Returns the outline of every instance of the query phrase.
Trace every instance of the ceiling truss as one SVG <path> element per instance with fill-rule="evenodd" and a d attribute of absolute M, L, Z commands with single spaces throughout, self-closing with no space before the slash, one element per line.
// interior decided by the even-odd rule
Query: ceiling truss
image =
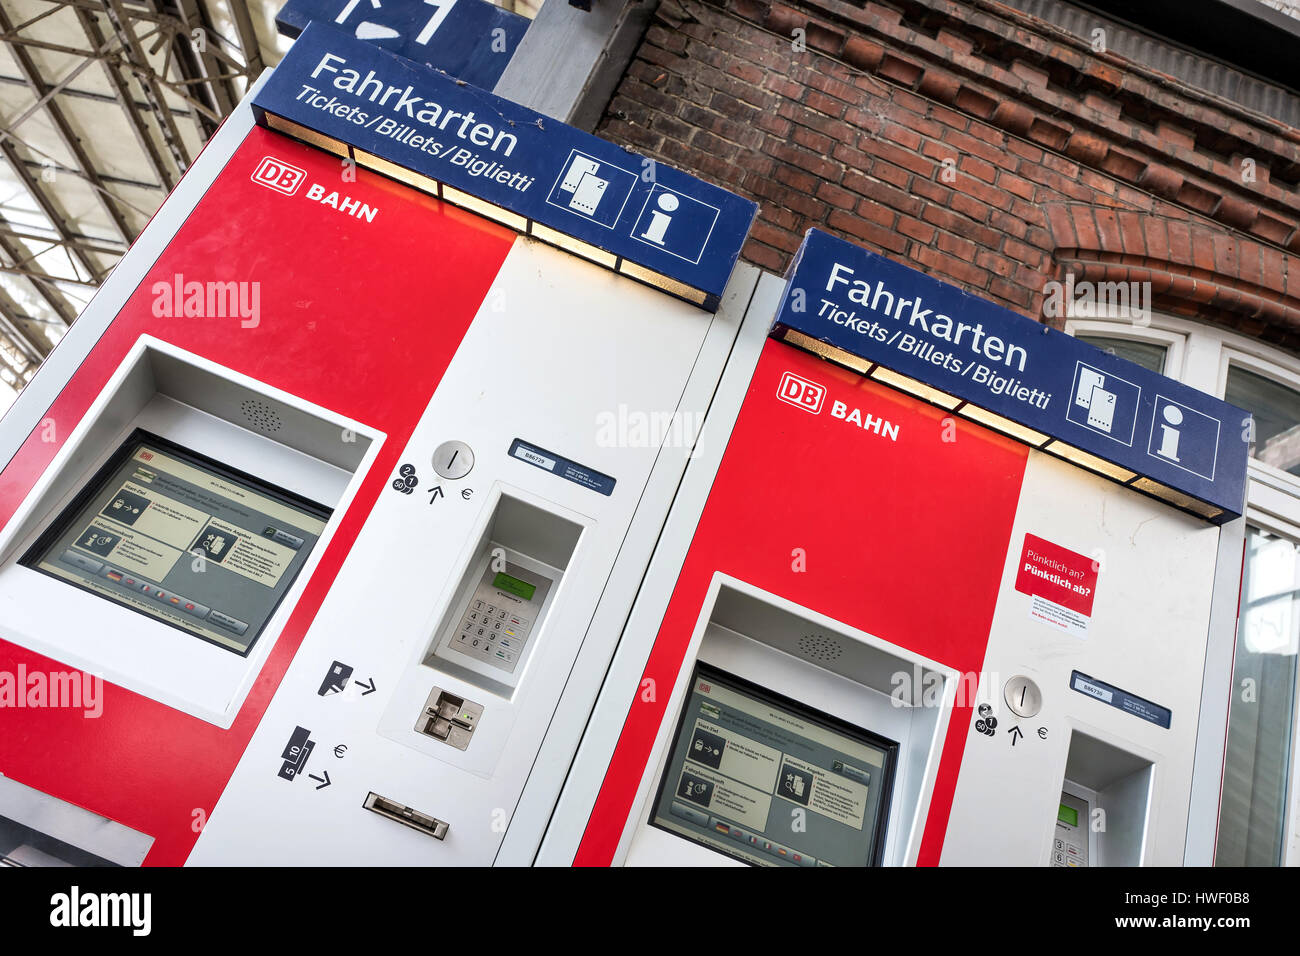
<path fill-rule="evenodd" d="M 278 0 L 0 0 L 0 385 L 21 389 L 81 309 L 255 78 L 280 55 L 271 22 Z M 96 134 L 102 129 L 113 142 L 101 143 Z"/>

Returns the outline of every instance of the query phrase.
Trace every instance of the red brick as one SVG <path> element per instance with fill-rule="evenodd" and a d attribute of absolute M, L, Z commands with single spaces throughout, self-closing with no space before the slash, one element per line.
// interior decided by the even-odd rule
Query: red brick
<path fill-rule="evenodd" d="M 1177 193 L 1176 200 L 1180 203 L 1207 214 L 1211 214 L 1221 201 L 1221 195 L 1209 191 L 1194 183 L 1187 181 L 1182 184 L 1182 188 Z"/>
<path fill-rule="evenodd" d="M 971 263 L 946 255 L 926 247 L 919 247 L 915 253 L 916 260 L 939 274 L 937 275 L 977 289 L 983 289 L 988 283 L 989 277 L 987 272 Z"/>
<path fill-rule="evenodd" d="M 811 108 L 834 117 L 842 117 L 845 111 L 846 103 L 815 90 L 809 90 L 805 99 L 805 104 Z"/>
<path fill-rule="evenodd" d="M 1046 86 L 1049 78 L 1048 73 L 1021 60 L 1015 60 L 1011 65 L 1011 72 L 1018 76 L 1031 86 Z"/>
<path fill-rule="evenodd" d="M 849 170 L 844 173 L 842 185 L 846 188 L 857 194 L 912 216 L 918 216 L 923 204 L 917 197 L 855 170 Z"/>
<path fill-rule="evenodd" d="M 1004 278 L 1008 278 L 1014 274 L 1015 270 L 1014 264 L 1006 258 L 988 250 L 981 250 L 974 256 L 974 262 L 979 267 Z"/>
<path fill-rule="evenodd" d="M 1195 134 L 1183 127 L 1163 120 L 1156 123 L 1156 133 L 1165 144 L 1178 146 L 1188 149 L 1194 149 L 1196 145 Z"/>
<path fill-rule="evenodd" d="M 1137 183 L 1157 194 L 1171 199 L 1177 196 L 1184 183 L 1184 177 L 1169 167 L 1161 164 L 1151 163 L 1142 172 L 1138 178 Z"/>
<path fill-rule="evenodd" d="M 781 273 L 785 270 L 788 257 L 776 250 L 762 244 L 751 238 L 745 244 L 743 248 L 743 255 L 744 259 L 760 267 L 776 273 Z"/>
<path fill-rule="evenodd" d="M 845 40 L 845 33 L 821 24 L 810 21 L 807 26 L 806 41 L 808 46 L 834 56 L 839 55 Z"/>
<path fill-rule="evenodd" d="M 866 221 L 837 210 L 831 213 L 827 220 L 827 226 L 831 229 L 848 235 L 878 250 L 890 251 L 901 254 L 907 247 L 907 239 L 897 233 L 871 222 Z"/>
<path fill-rule="evenodd" d="M 947 28 L 940 28 L 936 36 L 937 41 L 962 55 L 970 54 L 974 46 L 973 42 L 966 37 Z"/>
<path fill-rule="evenodd" d="M 800 244 L 801 237 L 792 232 L 759 221 L 755 223 L 751 230 L 751 237 L 763 243 L 789 253 L 796 251 Z"/>
<path fill-rule="evenodd" d="M 996 209 L 990 212 L 989 223 L 994 229 L 1019 239 L 1025 239 L 1029 232 L 1029 226 L 1023 221 L 1005 212 Z"/>
<path fill-rule="evenodd" d="M 1066 127 L 1040 118 L 1035 119 L 1027 135 L 1033 141 L 1044 145 L 1051 149 L 1061 149 L 1067 141 L 1070 135 L 1070 130 Z"/>
<path fill-rule="evenodd" d="M 955 104 L 959 109 L 986 119 L 991 117 L 997 106 L 997 102 L 989 97 L 964 85 L 956 95 Z"/>
<path fill-rule="evenodd" d="M 938 234 L 937 246 L 941 251 L 955 255 L 970 261 L 975 255 L 977 248 L 975 243 L 967 239 L 963 239 L 946 232 L 942 232 Z"/>
<path fill-rule="evenodd" d="M 900 216 L 895 227 L 898 231 L 922 243 L 929 244 L 933 242 L 937 232 L 935 228 L 911 217 Z"/>
<path fill-rule="evenodd" d="M 847 210 L 852 210 L 858 201 L 858 197 L 855 193 L 836 185 L 829 183 L 822 183 L 817 189 L 816 193 L 817 197 L 833 206 Z"/>
<path fill-rule="evenodd" d="M 893 229 L 897 216 L 895 211 L 886 206 L 863 198 L 852 211 L 865 220 Z"/>
<path fill-rule="evenodd" d="M 1238 229 L 1249 230 L 1259 215 L 1260 209 L 1258 204 L 1250 201 L 1225 194 L 1215 214 L 1216 218 Z"/>
<path fill-rule="evenodd" d="M 1038 193 L 1037 188 L 1030 182 L 1018 176 L 1005 172 L 999 173 L 996 183 L 998 188 L 1011 193 L 1028 201 L 1034 201 Z"/>
<path fill-rule="evenodd" d="M 1083 105 L 1109 118 L 1117 118 L 1121 115 L 1122 109 L 1121 104 L 1116 100 L 1101 95 L 1093 91 L 1088 91 L 1083 98 Z"/>
<path fill-rule="evenodd" d="M 1026 134 L 1034 120 L 1034 114 L 1029 108 L 1013 100 L 1007 99 L 998 104 L 993 113 L 992 121 L 1000 127 L 1018 135 Z"/>
<path fill-rule="evenodd" d="M 792 138 L 795 143 L 823 155 L 829 155 L 834 143 L 831 138 L 803 127 L 794 127 Z"/>
<path fill-rule="evenodd" d="M 951 204 L 952 209 L 980 223 L 987 221 L 989 207 L 964 193 L 956 192 L 952 195 Z"/>
<path fill-rule="evenodd" d="M 956 101 L 961 89 L 961 81 L 955 76 L 936 67 L 930 67 L 924 71 L 917 89 L 927 96 L 942 103 L 952 103 Z"/>
<path fill-rule="evenodd" d="M 784 37 L 792 37 L 794 29 L 807 25 L 807 16 L 783 4 L 773 4 L 763 24 L 771 31 Z"/>
<path fill-rule="evenodd" d="M 910 61 L 902 59 L 887 52 L 878 70 L 879 74 L 903 85 L 910 86 L 916 82 L 922 75 L 922 68 Z"/>
<path fill-rule="evenodd" d="M 817 177 L 806 172 L 793 168 L 788 165 L 779 165 L 775 172 L 775 178 L 780 182 L 792 188 L 812 196 L 822 183 Z"/>
<path fill-rule="evenodd" d="M 843 50 L 843 57 L 849 64 L 868 72 L 875 72 L 879 67 L 883 59 L 885 51 L 883 47 L 862 37 L 851 35 L 846 39 Z"/>
<path fill-rule="evenodd" d="M 1094 166 L 1099 165 L 1106 155 L 1109 149 L 1109 144 L 1101 138 L 1076 130 L 1066 143 L 1064 149 L 1067 154 L 1083 162 Z"/>
<path fill-rule="evenodd" d="M 985 182 L 992 183 L 997 175 L 997 171 L 991 164 L 971 156 L 965 156 L 960 163 L 960 168 L 969 174 Z"/>
<path fill-rule="evenodd" d="M 757 85 L 762 83 L 766 75 L 765 71 L 754 64 L 742 61 L 736 61 L 727 66 L 726 73 L 736 77 L 747 83 Z"/>

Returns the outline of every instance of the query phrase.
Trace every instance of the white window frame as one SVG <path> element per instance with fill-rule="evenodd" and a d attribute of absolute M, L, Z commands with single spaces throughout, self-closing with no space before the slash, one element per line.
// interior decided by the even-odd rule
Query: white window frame
<path fill-rule="evenodd" d="M 1091 335 L 1166 346 L 1165 375 L 1220 398 L 1224 397 L 1229 368 L 1234 366 L 1257 374 L 1300 392 L 1300 358 L 1244 335 L 1175 316 L 1153 313 L 1149 321 L 1092 314 L 1077 314 L 1067 320 L 1065 330 L 1070 335 Z M 1300 477 L 1251 458 L 1248 467 L 1246 523 L 1300 543 Z M 1283 866 L 1300 866 L 1300 668 L 1297 668 L 1297 685 L 1291 732 L 1282 856 Z"/>

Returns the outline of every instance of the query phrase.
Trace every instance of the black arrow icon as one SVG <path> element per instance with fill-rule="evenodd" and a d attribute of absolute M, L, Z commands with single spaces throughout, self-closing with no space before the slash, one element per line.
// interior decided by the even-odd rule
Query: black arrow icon
<path fill-rule="evenodd" d="M 372 676 L 365 684 L 359 681 L 354 681 L 355 684 L 364 688 L 368 688 L 362 692 L 361 696 L 365 696 L 373 692 L 377 689 Z"/>
<path fill-rule="evenodd" d="M 444 496 L 444 492 L 439 484 L 432 489 L 430 503 L 431 504 L 440 497 Z"/>
<path fill-rule="evenodd" d="M 1008 731 L 1011 736 L 1011 745 L 1014 747 L 1018 739 L 1024 736 L 1018 725 L 1013 727 Z"/>
<path fill-rule="evenodd" d="M 331 783 L 329 776 L 328 771 L 323 771 L 324 775 L 323 779 L 313 774 L 309 774 L 309 778 L 317 781 L 321 784 L 314 789 L 319 790 L 328 787 Z"/>

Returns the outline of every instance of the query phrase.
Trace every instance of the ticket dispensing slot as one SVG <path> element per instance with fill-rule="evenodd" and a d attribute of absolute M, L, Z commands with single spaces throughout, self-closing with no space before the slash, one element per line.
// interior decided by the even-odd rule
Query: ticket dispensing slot
<path fill-rule="evenodd" d="M 142 336 L 18 510 L 0 542 L 0 636 L 105 676 L 108 680 L 221 726 L 229 726 L 333 529 L 332 514 L 350 499 L 379 446 L 376 432 L 157 340 Z"/>
<path fill-rule="evenodd" d="M 1142 866 L 1149 821 L 1148 817 L 1155 767 L 1153 762 L 1074 728 L 1071 734 L 1067 763 L 1052 843 L 1050 865 L 1068 867 L 1103 866 Z"/>
<path fill-rule="evenodd" d="M 531 656 L 544 641 L 545 622 L 583 530 L 583 525 L 499 487 L 484 529 L 467 556 L 451 602 L 434 631 L 434 638 L 423 664 L 510 700 Z M 415 729 L 465 750 L 483 707 L 435 688 Z M 450 719 L 450 730 L 438 719 Z"/>
<path fill-rule="evenodd" d="M 690 677 L 674 709 L 677 716 L 661 726 L 659 767 L 627 860 L 630 864 L 717 863 L 698 846 L 756 865 L 897 865 L 915 857 L 957 679 L 956 672 L 720 573 L 716 577 L 696 631 L 697 655 L 688 655 L 683 671 Z M 795 814 L 802 814 L 800 827 L 790 825 Z"/>

